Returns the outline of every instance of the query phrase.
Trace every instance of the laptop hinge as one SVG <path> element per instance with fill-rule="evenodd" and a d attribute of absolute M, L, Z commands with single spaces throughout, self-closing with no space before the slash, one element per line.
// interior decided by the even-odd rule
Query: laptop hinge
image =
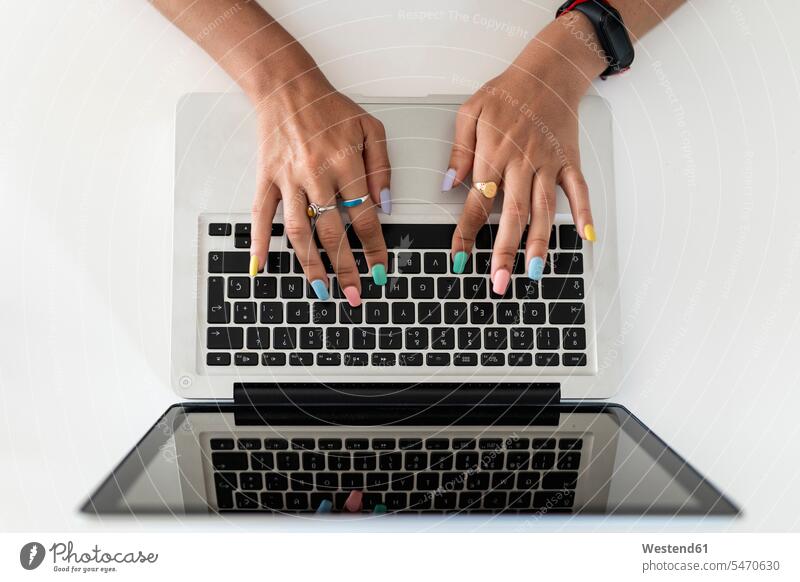
<path fill-rule="evenodd" d="M 561 401 L 560 384 L 555 382 L 515 383 L 502 382 L 496 383 L 356 383 L 286 383 L 249 382 L 234 384 L 234 403 L 254 406 L 277 405 L 315 406 L 339 405 L 348 406 L 358 405 L 373 406 L 421 406 L 540 405 L 556 404 Z"/>

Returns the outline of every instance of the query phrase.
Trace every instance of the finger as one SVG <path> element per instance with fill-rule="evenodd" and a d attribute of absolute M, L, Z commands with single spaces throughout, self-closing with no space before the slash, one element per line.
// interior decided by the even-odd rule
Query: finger
<path fill-rule="evenodd" d="M 531 218 L 528 236 L 526 242 L 526 254 L 527 274 L 530 279 L 537 281 L 541 279 L 544 269 L 551 228 L 555 213 L 555 174 L 547 169 L 539 169 L 534 177 L 533 184 Z"/>
<path fill-rule="evenodd" d="M 560 183 L 567 196 L 577 231 L 582 238 L 591 242 L 596 242 L 596 233 L 592 216 L 590 204 L 588 186 L 580 169 L 575 165 L 568 165 L 562 169 L 560 176 Z"/>
<path fill-rule="evenodd" d="M 327 298 L 327 274 L 314 239 L 310 220 L 307 214 L 308 199 L 306 194 L 299 186 L 292 189 L 282 189 L 283 197 L 286 233 L 292 244 L 296 258 L 302 268 L 307 280 L 311 282 L 319 281 L 323 284 L 319 291 L 323 291 L 321 299 Z M 320 283 L 312 283 L 312 287 L 316 293 Z"/>
<path fill-rule="evenodd" d="M 339 191 L 350 218 L 351 224 L 362 244 L 366 260 L 376 284 L 382 285 L 386 283 L 386 276 L 388 260 L 388 254 L 380 222 L 375 211 L 375 206 L 369 198 L 363 202 L 359 202 L 366 194 L 367 181 L 364 176 L 363 167 L 357 159 L 354 164 L 343 171 L 343 175 L 339 183 Z M 360 294 L 360 284 L 356 284 L 350 291 L 342 285 L 343 292 L 350 303 L 355 306 L 360 303 L 359 294 L 351 298 L 354 289 Z M 361 280 L 356 276 L 356 282 Z M 349 204 L 358 204 L 353 207 Z"/>
<path fill-rule="evenodd" d="M 532 185 L 534 172 L 529 163 L 523 162 L 509 165 L 506 169 L 503 181 L 504 201 L 497 236 L 494 242 L 492 256 L 491 279 L 495 294 L 500 295 L 505 294 L 519 249 L 522 235 L 528 223 L 530 214 Z"/>
<path fill-rule="evenodd" d="M 281 196 L 279 189 L 273 181 L 265 179 L 263 184 L 259 187 L 254 198 L 251 214 L 251 255 L 249 271 L 250 276 L 254 276 L 265 267 L 271 237 L 272 225 Z"/>
<path fill-rule="evenodd" d="M 343 290 L 350 287 L 360 290 L 360 281 L 358 272 L 339 212 L 338 208 L 323 213 L 315 220 L 314 225 L 315 234 L 326 251 L 334 271 L 337 275 L 339 287 Z M 309 199 L 321 206 L 330 206 L 337 203 L 334 186 L 317 184 L 308 189 Z M 312 281 L 312 286 L 320 299 L 324 298 L 320 284 Z M 328 283 L 326 278 L 324 283 Z"/>
<path fill-rule="evenodd" d="M 497 162 L 491 163 L 482 155 L 483 150 L 479 144 L 476 153 L 472 177 L 473 185 L 466 198 L 461 216 L 455 230 L 451 245 L 451 250 L 454 273 L 459 274 L 463 272 L 475 242 L 478 231 L 486 223 L 494 203 L 494 198 L 488 198 L 479 192 L 475 184 L 481 182 L 493 182 L 499 185 L 502 166 Z"/>
<path fill-rule="evenodd" d="M 480 112 L 471 105 L 464 103 L 458 111 L 456 116 L 454 141 L 447 170 L 442 180 L 441 191 L 450 191 L 454 185 L 462 183 L 469 174 L 473 164 L 475 154 L 477 123 Z"/>
<path fill-rule="evenodd" d="M 367 187 L 359 196 L 368 190 L 375 204 L 379 205 L 385 214 L 390 215 L 392 211 L 392 203 L 390 189 L 390 164 L 387 150 L 385 129 L 382 123 L 373 117 L 363 119 L 362 126 L 365 135 L 363 163 L 366 171 L 366 183 Z"/>

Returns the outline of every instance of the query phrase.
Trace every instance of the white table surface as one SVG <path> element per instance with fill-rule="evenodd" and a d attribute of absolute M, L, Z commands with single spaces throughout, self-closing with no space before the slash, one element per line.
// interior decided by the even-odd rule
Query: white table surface
<path fill-rule="evenodd" d="M 280 520 L 97 520 L 78 515 L 77 505 L 176 397 L 168 384 L 169 296 L 171 208 L 173 112 L 177 98 L 185 92 L 233 90 L 231 82 L 209 59 L 143 1 L 5 2 L 0 27 L 0 497 L 0 530 L 285 529 L 625 530 L 718 529 L 783 531 L 800 529 L 799 386 L 798 299 L 800 295 L 800 152 L 798 3 L 791 0 L 694 1 L 641 43 L 632 72 L 595 87 L 610 102 L 617 118 L 617 175 L 624 330 L 621 343 L 628 371 L 616 401 L 627 406 L 745 508 L 744 518 L 717 522 L 601 519 L 527 522 L 517 519 L 392 519 L 314 523 Z M 487 80 L 501 69 L 551 16 L 556 0 L 493 2 L 405 1 L 406 8 L 444 11 L 426 20 L 414 20 L 388 0 L 321 2 L 270 0 L 264 2 L 308 48 L 340 90 L 373 95 L 463 92 L 462 79 Z M 499 32 L 484 23 L 487 18 L 506 23 Z"/>

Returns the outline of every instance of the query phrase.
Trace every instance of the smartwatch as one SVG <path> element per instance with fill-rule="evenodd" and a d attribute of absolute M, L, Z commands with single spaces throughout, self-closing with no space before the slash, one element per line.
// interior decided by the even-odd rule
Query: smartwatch
<path fill-rule="evenodd" d="M 619 12 L 615 9 L 605 0 L 567 0 L 557 11 L 556 18 L 569 11 L 578 11 L 586 15 L 594 27 L 596 34 L 604 52 L 608 66 L 600 76 L 603 80 L 609 76 L 621 73 L 629 69 L 634 59 L 634 49 L 629 35 Z"/>

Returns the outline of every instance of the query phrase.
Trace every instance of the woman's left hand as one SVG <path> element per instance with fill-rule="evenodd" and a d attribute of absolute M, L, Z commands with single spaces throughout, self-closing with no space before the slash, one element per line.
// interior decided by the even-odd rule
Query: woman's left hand
<path fill-rule="evenodd" d="M 529 226 L 525 247 L 527 277 L 537 281 L 542 276 L 554 217 L 556 184 L 561 185 L 567 196 L 578 233 L 586 240 L 595 241 L 595 236 L 587 186 L 581 171 L 578 141 L 578 104 L 593 78 L 602 70 L 602 62 L 579 51 L 574 59 L 565 58 L 567 47 L 554 48 L 555 36 L 563 43 L 574 43 L 574 39 L 563 39 L 564 20 L 559 19 L 546 28 L 507 70 L 484 85 L 459 109 L 449 169 L 442 183 L 443 192 L 464 181 L 471 170 L 473 186 L 468 195 L 452 243 L 453 271 L 462 272 L 479 230 L 486 222 L 494 202 L 491 184 L 482 193 L 474 184 L 491 183 L 502 186 L 504 201 L 492 255 L 491 279 L 494 292 L 501 295 L 507 290 L 524 230 Z M 574 52 L 587 48 L 568 46 Z"/>

